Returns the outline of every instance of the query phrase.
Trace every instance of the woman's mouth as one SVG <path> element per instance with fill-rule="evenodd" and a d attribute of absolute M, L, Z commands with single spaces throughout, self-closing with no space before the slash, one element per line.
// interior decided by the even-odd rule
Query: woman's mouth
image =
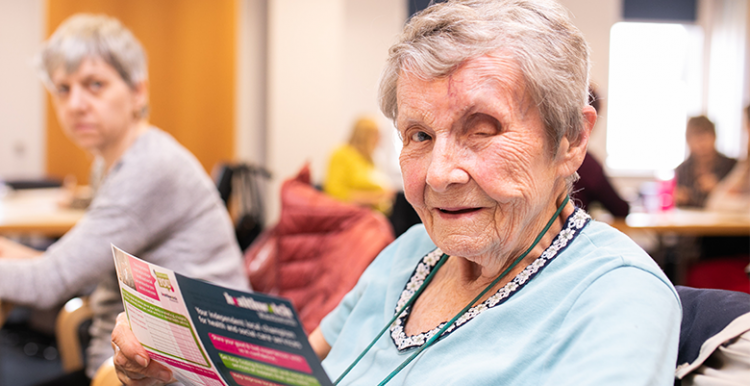
<path fill-rule="evenodd" d="M 471 213 L 480 210 L 480 208 L 438 208 L 438 210 L 442 213 L 454 215 L 458 215 L 462 214 Z"/>

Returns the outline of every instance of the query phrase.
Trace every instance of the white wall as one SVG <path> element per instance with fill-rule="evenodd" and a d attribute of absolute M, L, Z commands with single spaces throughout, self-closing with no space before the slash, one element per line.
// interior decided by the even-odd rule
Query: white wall
<path fill-rule="evenodd" d="M 39 48 L 44 36 L 44 0 L 0 0 L 0 179 L 21 178 L 30 177 L 34 178 L 43 176 L 45 167 L 45 114 L 44 91 L 31 64 L 32 59 Z"/>
<path fill-rule="evenodd" d="M 621 21 L 622 0 L 557 0 L 571 12 L 574 24 L 581 30 L 590 47 L 591 71 L 590 75 L 591 81 L 603 100 L 598 119 L 589 142 L 589 150 L 604 166 L 606 159 L 607 104 L 609 68 L 609 52 L 610 30 L 614 24 Z M 614 175 L 610 172 L 610 178 L 613 185 L 627 200 L 637 197 L 639 187 L 647 178 Z"/>
<path fill-rule="evenodd" d="M 310 161 L 314 183 L 319 183 L 325 173 L 328 157 L 334 147 L 344 140 L 355 117 L 363 113 L 377 114 L 376 86 L 392 37 L 400 31 L 406 16 L 405 3 L 400 0 L 320 0 L 316 1 L 268 0 L 267 123 L 267 165 L 274 175 L 269 194 L 268 220 L 274 223 L 279 210 L 278 194 L 281 182 L 294 175 L 305 162 Z"/>
<path fill-rule="evenodd" d="M 321 0 L 312 2 L 291 0 L 270 0 L 268 10 L 268 38 L 267 115 L 268 129 L 267 136 L 268 166 L 274 174 L 270 197 L 269 218 L 272 222 L 278 212 L 278 193 L 281 181 L 292 176 L 305 162 L 310 161 L 314 176 L 322 172 L 333 136 L 340 131 L 345 121 L 340 109 L 344 98 L 341 92 L 343 64 L 342 59 L 344 31 L 344 0 Z"/>
<path fill-rule="evenodd" d="M 267 28 L 267 14 L 268 0 L 243 0 L 238 2 L 237 41 L 237 74 L 235 120 L 236 127 L 235 148 L 236 159 L 262 166 L 266 166 L 266 84 Z"/>
<path fill-rule="evenodd" d="M 588 150 L 602 162 L 606 159 L 606 117 L 608 81 L 610 28 L 616 23 L 622 20 L 621 15 L 622 0 L 599 0 L 595 1 L 585 0 L 559 0 L 559 2 L 571 12 L 574 24 L 580 29 L 590 46 L 591 54 L 591 83 L 594 84 L 603 100 L 599 118 L 591 137 Z"/>
<path fill-rule="evenodd" d="M 380 113 L 377 101 L 378 83 L 390 46 L 394 43 L 406 20 L 408 10 L 404 0 L 346 0 L 344 52 L 344 102 L 342 106 L 346 124 L 342 133 L 338 133 L 339 143 L 347 140 L 353 123 L 361 114 L 373 115 L 379 121 L 382 135 L 380 144 L 373 157 L 377 166 L 389 176 L 394 188 L 402 189 L 403 185 L 398 160 L 401 143 L 393 123 Z"/>

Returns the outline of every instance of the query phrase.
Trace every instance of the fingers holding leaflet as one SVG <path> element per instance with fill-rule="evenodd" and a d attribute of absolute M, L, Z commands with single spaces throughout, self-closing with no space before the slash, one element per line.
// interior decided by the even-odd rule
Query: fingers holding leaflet
<path fill-rule="evenodd" d="M 123 384 L 130 386 L 144 386 L 161 385 L 173 381 L 171 370 L 169 370 L 166 366 L 150 360 L 148 353 L 139 342 L 131 330 L 125 313 L 120 313 L 117 318 L 117 322 L 112 333 L 112 345 L 115 352 L 113 360 L 118 377 Z"/>

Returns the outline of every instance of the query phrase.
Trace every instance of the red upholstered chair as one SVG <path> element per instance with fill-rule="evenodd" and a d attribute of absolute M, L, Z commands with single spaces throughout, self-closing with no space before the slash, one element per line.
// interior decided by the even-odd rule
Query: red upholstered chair
<path fill-rule="evenodd" d="M 338 201 L 315 189 L 310 183 L 310 168 L 306 165 L 295 178 L 286 181 L 281 187 L 281 215 L 278 224 L 261 234 L 245 253 L 245 266 L 254 290 L 290 299 L 299 313 L 305 329 L 308 333 L 315 329 L 323 317 L 332 310 L 355 284 L 364 270 L 383 248 L 394 240 L 393 231 L 388 220 L 382 214 L 369 209 Z"/>
<path fill-rule="evenodd" d="M 750 261 L 747 256 L 736 256 L 738 257 L 720 258 L 716 258 L 705 261 L 700 261 L 691 266 L 687 271 L 686 285 L 692 287 L 698 288 L 719 289 L 750 293 L 750 278 L 745 271 Z"/>

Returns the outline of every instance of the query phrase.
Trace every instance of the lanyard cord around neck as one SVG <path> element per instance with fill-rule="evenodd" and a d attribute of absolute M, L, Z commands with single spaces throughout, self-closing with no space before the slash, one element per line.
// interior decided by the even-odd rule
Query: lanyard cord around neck
<path fill-rule="evenodd" d="M 521 255 L 478 295 L 460 311 L 435 334 L 387 376 L 378 386 L 382 386 L 386 384 L 423 351 L 430 346 L 459 318 L 478 301 L 519 263 L 524 259 L 539 242 L 553 224 L 557 218 L 569 201 L 569 196 L 566 196 L 562 203 L 557 209 L 544 228 L 538 235 L 527 250 Z M 427 286 L 432 279 L 434 275 L 439 269 L 448 260 L 448 255 L 444 254 L 427 277 L 421 286 L 409 300 L 395 315 L 386 325 L 373 340 L 353 362 L 339 377 L 334 383 L 337 385 L 359 362 L 392 324 L 403 312 L 408 307 L 413 303 Z"/>

